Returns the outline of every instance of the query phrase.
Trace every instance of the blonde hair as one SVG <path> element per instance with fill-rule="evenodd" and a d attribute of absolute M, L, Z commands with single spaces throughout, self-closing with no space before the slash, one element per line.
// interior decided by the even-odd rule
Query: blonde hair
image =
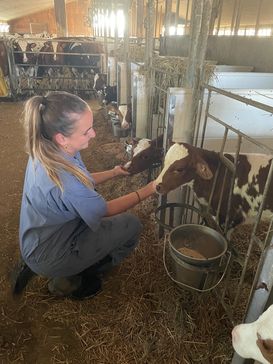
<path fill-rule="evenodd" d="M 50 179 L 63 191 L 63 185 L 60 176 L 60 171 L 65 171 L 73 175 L 87 187 L 92 188 L 92 183 L 90 179 L 82 170 L 70 162 L 60 153 L 60 149 L 53 137 L 58 133 L 60 133 L 67 137 L 73 133 L 76 123 L 79 119 L 82 113 L 86 111 L 89 107 L 87 103 L 79 97 L 75 95 L 65 92 L 58 91 L 54 92 L 50 92 L 45 96 L 34 96 L 25 103 L 23 124 L 26 138 L 26 147 L 27 151 L 33 160 L 36 159 L 43 165 Z"/>

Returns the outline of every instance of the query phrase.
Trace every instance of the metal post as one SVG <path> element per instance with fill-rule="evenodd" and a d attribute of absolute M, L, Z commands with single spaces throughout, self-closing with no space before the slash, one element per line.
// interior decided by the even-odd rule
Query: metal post
<path fill-rule="evenodd" d="M 177 35 L 178 26 L 179 22 L 179 12 L 180 4 L 180 0 L 176 0 L 176 7 L 175 22 L 175 34 Z"/>
<path fill-rule="evenodd" d="M 202 71 L 204 69 L 205 55 L 207 47 L 207 43 L 212 7 L 212 0 L 193 0 L 192 7 L 192 15 L 190 33 L 190 41 L 188 61 L 187 70 L 185 80 L 185 88 L 192 88 L 192 103 L 189 112 L 188 122 L 189 132 L 191 136 L 191 143 L 193 140 L 195 127 L 194 126 L 198 110 L 199 101 L 201 96 L 201 87 L 203 74 Z"/>
<path fill-rule="evenodd" d="M 153 49 L 154 27 L 154 19 L 155 13 L 154 15 L 155 10 L 154 5 L 154 0 L 148 0 L 147 7 L 146 27 L 145 28 L 146 32 L 145 36 L 146 40 L 145 45 L 145 69 L 149 72 L 146 72 L 146 93 L 148 97 L 147 100 L 147 111 L 148 109 L 147 115 L 152 115 L 151 111 L 152 95 L 151 69 L 152 63 Z M 147 129 L 146 131 L 147 135 L 149 132 Z"/>
<path fill-rule="evenodd" d="M 262 9 L 263 0 L 260 0 L 258 6 L 258 8 L 256 20 L 255 32 L 255 36 L 257 36 L 259 29 L 260 23 L 261 7 Z"/>

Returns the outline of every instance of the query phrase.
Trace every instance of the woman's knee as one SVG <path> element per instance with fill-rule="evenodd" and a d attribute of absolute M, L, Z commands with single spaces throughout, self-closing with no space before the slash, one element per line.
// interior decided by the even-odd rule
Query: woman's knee
<path fill-rule="evenodd" d="M 124 213 L 126 214 L 128 227 L 131 228 L 135 235 L 139 235 L 141 232 L 143 228 L 143 227 L 139 218 L 136 216 L 130 213 Z"/>

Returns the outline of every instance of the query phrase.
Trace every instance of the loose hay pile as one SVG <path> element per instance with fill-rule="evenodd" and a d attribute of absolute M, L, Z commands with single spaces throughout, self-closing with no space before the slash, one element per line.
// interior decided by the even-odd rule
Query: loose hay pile
<path fill-rule="evenodd" d="M 157 238 L 154 214 L 157 203 L 156 196 L 143 202 L 131 211 L 138 215 L 142 222 L 144 229 L 137 250 L 117 268 L 105 278 L 102 293 L 92 299 L 78 302 L 65 299 L 56 299 L 47 293 L 47 280 L 43 278 L 35 278 L 29 285 L 23 296 L 15 301 L 11 298 L 7 278 L 4 274 L 1 280 L 0 363 L 33 363 L 42 364 L 55 363 L 88 364 L 92 363 L 105 364 L 113 363 L 117 364 L 200 363 L 216 364 L 230 362 L 232 355 L 231 339 L 230 335 L 232 327 L 220 305 L 212 293 L 196 294 L 179 289 L 167 276 L 162 263 L 162 254 L 163 242 Z M 96 105 L 92 103 L 95 114 L 95 126 L 97 137 L 83 154 L 83 159 L 91 171 L 97 171 L 112 167 L 121 162 L 123 147 L 116 138 L 112 137 L 110 128 Z M 99 190 L 108 200 L 133 190 L 146 183 L 146 174 L 116 179 L 99 186 Z M 14 250 L 18 256 L 18 245 L 13 245 L 10 255 L 1 259 L 8 270 L 11 262 L 15 263 Z M 15 244 L 17 239 L 15 230 L 8 243 Z M 13 126 L 10 131 L 19 132 Z M 6 243 L 4 234 L 2 244 Z"/>

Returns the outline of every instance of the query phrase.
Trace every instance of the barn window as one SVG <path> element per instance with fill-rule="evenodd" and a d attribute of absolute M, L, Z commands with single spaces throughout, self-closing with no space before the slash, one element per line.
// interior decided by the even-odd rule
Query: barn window
<path fill-rule="evenodd" d="M 93 25 L 95 32 L 96 35 L 102 36 L 106 35 L 112 37 L 116 36 L 115 35 L 115 31 L 117 31 L 117 36 L 120 37 L 124 37 L 125 24 L 125 20 L 124 11 L 120 9 L 116 11 L 116 13 L 113 11 L 109 12 L 107 8 L 106 10 L 98 10 L 94 16 L 93 17 Z"/>
<path fill-rule="evenodd" d="M 0 33 L 8 33 L 9 31 L 9 26 L 10 28 L 9 24 L 5 23 L 0 23 Z"/>

